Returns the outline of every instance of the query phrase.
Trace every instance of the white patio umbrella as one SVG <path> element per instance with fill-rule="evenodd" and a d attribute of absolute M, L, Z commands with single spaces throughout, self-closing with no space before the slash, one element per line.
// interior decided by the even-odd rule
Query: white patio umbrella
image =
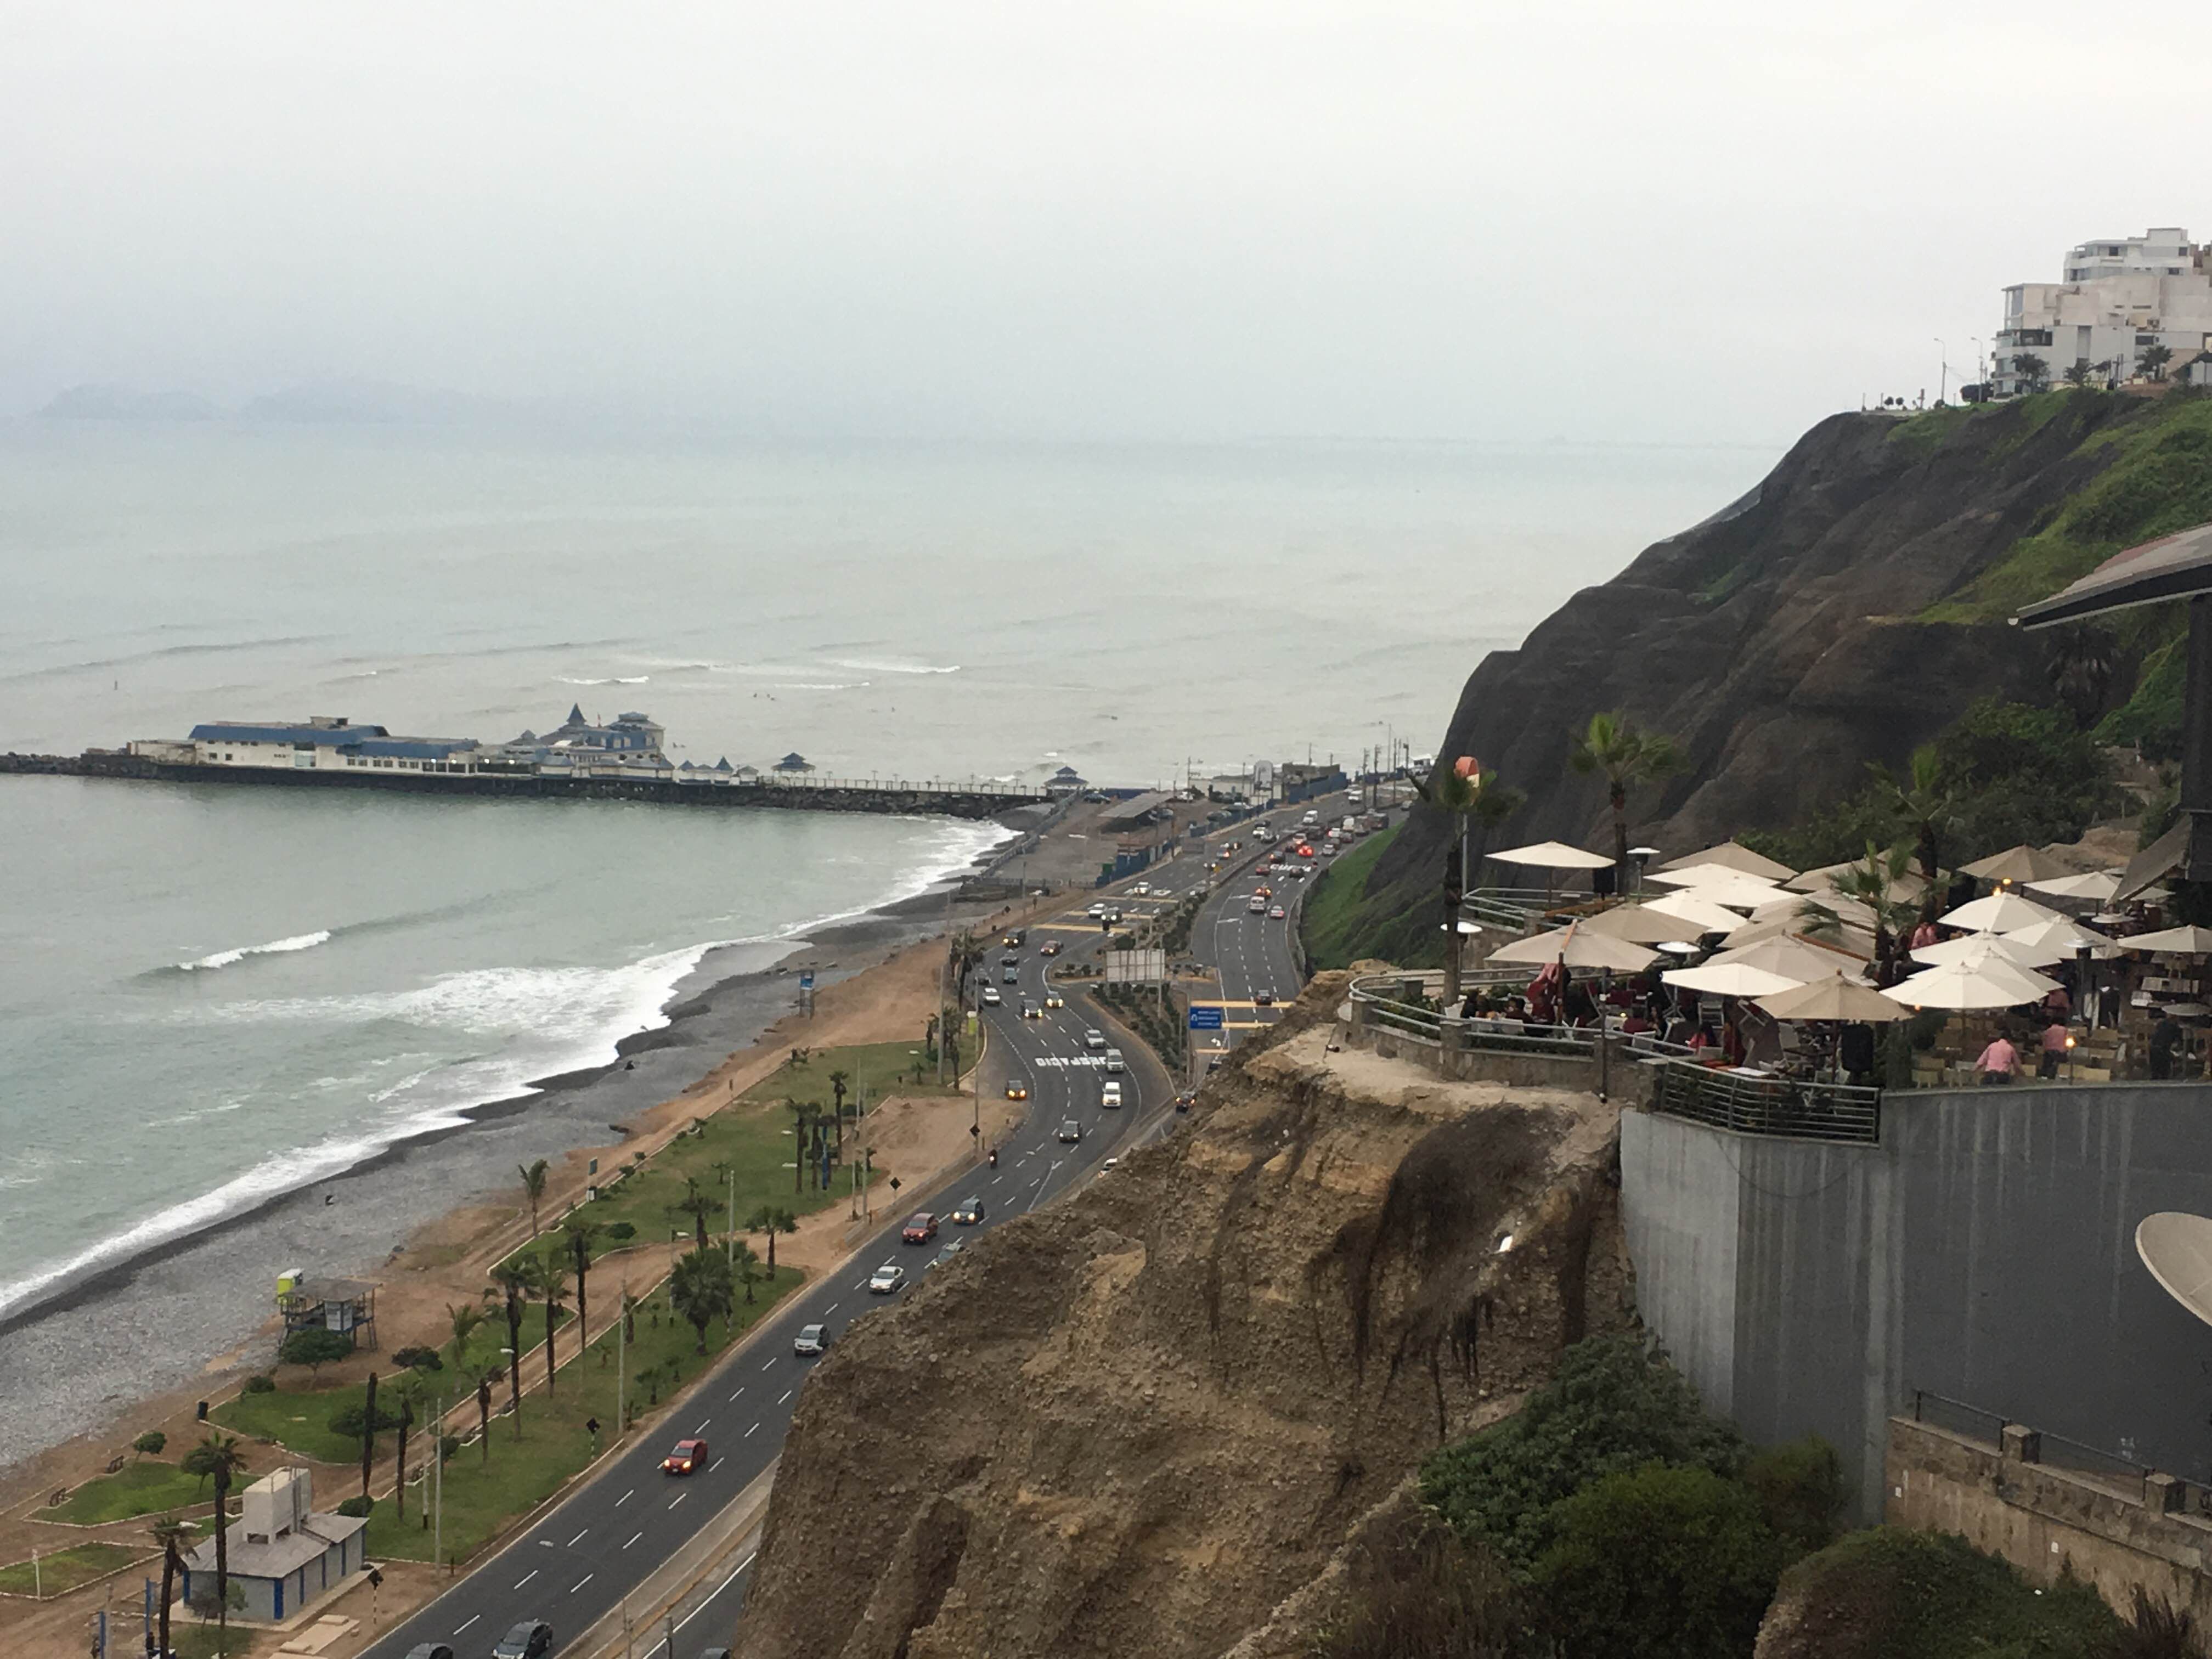
<path fill-rule="evenodd" d="M 1821 895 L 1832 893 L 1836 879 L 1846 872 L 1863 866 L 1856 860 L 1810 869 L 1784 884 L 1790 890 Z M 1890 884 L 1887 896 L 1893 902 L 1906 902 L 1916 901 L 1924 893 L 1927 883 L 1917 872 L 1908 871 Z"/>
<path fill-rule="evenodd" d="M 1883 989 L 1880 994 L 1908 1007 L 1963 1010 L 2006 1008 L 2039 1000 L 2057 987 L 2057 982 L 1992 953 L 1978 963 L 1954 962 L 1917 973 L 1898 985 Z"/>
<path fill-rule="evenodd" d="M 2013 893 L 1996 893 L 1972 901 L 1937 918 L 1943 926 L 1978 932 L 2002 933 L 2017 930 L 2037 923 L 2059 919 L 2059 913 Z"/>
<path fill-rule="evenodd" d="M 1807 982 L 1838 972 L 1856 974 L 1862 965 L 1861 961 L 1841 951 L 1793 936 L 1780 936 L 1717 953 L 1704 966 L 1713 967 L 1740 964 L 1753 967 Z"/>
<path fill-rule="evenodd" d="M 1590 932 L 1578 924 L 1515 941 L 1490 954 L 1489 962 L 1540 965 L 1559 963 L 1573 970 L 1635 973 L 1647 968 L 1656 958 L 1654 951 L 1625 939 Z"/>
<path fill-rule="evenodd" d="M 2009 935 L 1972 933 L 1911 951 L 1911 959 L 1924 967 L 1942 966 L 1961 962 L 1979 963 L 1994 956 L 2015 967 L 2029 970 L 2062 960 L 2069 951 L 2062 949 L 2039 946 L 2024 941 L 2017 942 Z"/>
<path fill-rule="evenodd" d="M 1978 878 L 2002 882 L 2025 883 L 2063 878 L 2070 872 L 2069 865 L 2039 848 L 2021 845 L 1963 866 L 1962 872 Z"/>
<path fill-rule="evenodd" d="M 2126 951 L 2185 955 L 2212 955 L 2212 930 L 2191 925 L 2170 928 L 2159 932 L 2124 937 L 2114 942 Z"/>
<path fill-rule="evenodd" d="M 2107 936 L 2067 917 L 2050 922 L 2036 924 L 1995 936 L 2010 945 L 2051 949 L 2057 954 L 2039 959 L 2030 959 L 2030 965 L 2039 965 L 2039 962 L 2065 960 L 2076 957 L 2083 945 L 2090 947 L 2093 955 L 2105 960 L 2119 955 L 2119 947 Z"/>
<path fill-rule="evenodd" d="M 1699 967 L 1665 971 L 1662 976 L 1663 983 L 1715 995 L 1757 998 L 1797 988 L 1808 981 L 1804 976 L 1780 974 L 1743 963 L 1707 963 Z"/>
<path fill-rule="evenodd" d="M 1717 863 L 1675 866 L 1651 873 L 1649 878 L 1654 883 L 1680 889 L 1735 884 L 1748 885 L 1776 892 L 1782 890 L 1778 881 Z"/>
<path fill-rule="evenodd" d="M 1554 841 L 1532 844 L 1486 854 L 1491 860 L 1515 865 L 1552 869 L 1595 869 L 1610 866 L 1615 862 L 1611 857 L 1597 854 Z"/>
<path fill-rule="evenodd" d="M 1775 882 L 1784 882 L 1796 873 L 1789 866 L 1755 853 L 1731 840 L 1705 850 L 1672 860 L 1660 868 L 1664 871 L 1708 866 L 1718 866 Z"/>
<path fill-rule="evenodd" d="M 1582 920 L 1581 925 L 1585 930 L 1641 945 L 1653 945 L 1695 940 L 1701 930 L 1686 920 L 1653 910 L 1644 905 L 1621 905 Z"/>
<path fill-rule="evenodd" d="M 1723 945 L 1729 951 L 1775 938 L 1802 937 L 1817 945 L 1832 946 L 1862 960 L 1871 959 L 1875 950 L 1873 932 L 1846 921 L 1841 927 L 1814 930 L 1817 918 L 1800 914 L 1755 917 L 1724 936 Z"/>
<path fill-rule="evenodd" d="M 1709 878 L 1676 890 L 1705 901 L 1747 911 L 1754 911 L 1794 896 L 1784 890 L 1754 878 L 1732 875 Z"/>
<path fill-rule="evenodd" d="M 1797 988 L 1757 1000 L 1759 1007 L 1779 1019 L 1859 1023 L 1888 1023 L 1910 1018 L 1910 1011 L 1870 988 L 1838 974 L 1808 982 Z"/>
<path fill-rule="evenodd" d="M 2101 902 L 2111 899 L 2119 888 L 2121 873 L 2114 872 L 2094 872 L 2044 880 L 2031 880 L 2022 884 L 2029 890 L 2057 897 Z"/>
<path fill-rule="evenodd" d="M 1672 917 L 1697 929 L 1700 933 L 1729 933 L 1741 924 L 1745 918 L 1735 911 L 1692 894 L 1678 893 L 1647 902 L 1642 908 L 1648 912 Z"/>

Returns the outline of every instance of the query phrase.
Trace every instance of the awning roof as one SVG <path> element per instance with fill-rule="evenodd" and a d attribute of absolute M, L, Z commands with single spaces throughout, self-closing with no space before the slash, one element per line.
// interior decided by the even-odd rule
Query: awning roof
<path fill-rule="evenodd" d="M 2073 622 L 2113 611 L 2212 591 L 2212 524 L 2206 524 L 2152 541 L 2114 556 L 2051 599 L 2022 608 L 2016 618 L 2021 626 L 2033 629 Z"/>

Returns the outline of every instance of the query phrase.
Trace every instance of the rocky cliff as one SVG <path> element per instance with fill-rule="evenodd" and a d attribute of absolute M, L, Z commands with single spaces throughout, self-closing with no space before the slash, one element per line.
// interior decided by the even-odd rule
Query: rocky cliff
<path fill-rule="evenodd" d="M 1070 1199 L 989 1233 L 890 1308 L 856 1325 L 807 1386 L 783 1458 L 737 1650 L 751 1659 L 1021 1659 L 1021 1656 L 1221 1656 L 1258 1632 L 1268 1653 L 1296 1647 L 1297 1597 L 1437 1443 L 1500 1415 L 1572 1340 L 1627 1317 L 1613 1180 L 1613 1113 L 1583 1095 L 1445 1083 L 1409 1065 L 1326 1048 L 1342 976 L 1323 975 L 1264 1044 L 1238 1050 L 1177 1132 Z"/>
<path fill-rule="evenodd" d="M 1684 851 L 1751 828 L 1785 828 L 1863 782 L 1865 761 L 1899 762 L 1985 693 L 2047 703 L 2051 641 L 2008 627 L 2008 614 L 2134 543 L 2212 518 L 2212 400 L 2179 395 L 2154 401 L 2084 391 L 1917 416 L 1838 415 L 1808 432 L 1753 493 L 1711 520 L 1648 548 L 1611 582 L 1578 592 L 1514 650 L 1491 653 L 1472 672 L 1437 750 L 1441 756 L 1473 755 L 1529 794 L 1528 806 L 1502 832 L 1512 842 L 1557 838 L 1599 845 L 1607 817 L 1601 782 L 1569 772 L 1569 737 L 1599 710 L 1626 709 L 1641 726 L 1678 737 L 1690 763 L 1684 773 L 1632 800 L 1638 838 Z M 1389 925 L 1415 908 L 1431 923 L 1443 826 L 1418 817 L 1366 875 L 1364 947 L 1381 952 L 1429 944 Z M 2117 693 L 2124 698 L 2145 640 L 2123 636 Z"/>

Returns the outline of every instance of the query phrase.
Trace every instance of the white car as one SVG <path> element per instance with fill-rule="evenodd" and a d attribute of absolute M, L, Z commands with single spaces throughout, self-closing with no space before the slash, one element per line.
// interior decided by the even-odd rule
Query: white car
<path fill-rule="evenodd" d="M 904 1269 L 896 1263 L 887 1262 L 874 1271 L 866 1285 L 870 1294 L 894 1294 L 903 1285 L 906 1276 Z"/>
<path fill-rule="evenodd" d="M 1094 902 L 1088 909 L 1086 914 L 1091 921 L 1103 920 L 1107 912 L 1107 906 L 1103 902 Z"/>
<path fill-rule="evenodd" d="M 1101 1106 L 1106 1109 L 1120 1109 L 1123 1103 L 1121 1088 L 1119 1081 L 1109 1079 L 1103 1084 L 1102 1090 Z"/>
<path fill-rule="evenodd" d="M 1152 891 L 1151 884 L 1146 881 L 1139 881 L 1133 884 L 1131 890 L 1133 896 L 1149 896 Z"/>
<path fill-rule="evenodd" d="M 999 990 L 994 987 L 986 986 L 981 992 L 981 1002 L 985 1006 L 1002 1006 L 1003 999 Z"/>
<path fill-rule="evenodd" d="M 1107 1046 L 1103 1032 L 1095 1027 L 1085 1030 L 1084 1041 L 1085 1048 L 1091 1050 L 1103 1050 Z"/>

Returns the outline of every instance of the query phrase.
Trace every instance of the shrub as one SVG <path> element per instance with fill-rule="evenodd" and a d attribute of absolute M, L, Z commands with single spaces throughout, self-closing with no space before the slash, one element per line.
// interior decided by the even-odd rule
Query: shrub
<path fill-rule="evenodd" d="M 1748 1463 L 1741 1478 L 1759 1503 L 1767 1526 L 1789 1547 L 1792 1559 L 1825 1547 L 1835 1539 L 1847 1497 L 1840 1458 L 1832 1446 L 1815 1434 L 1758 1452 Z"/>
<path fill-rule="evenodd" d="M 1324 1626 L 1315 1644 L 1316 1659 L 1510 1659 L 1528 1650 L 1529 1635 L 1520 1595 L 1494 1556 L 1484 1546 L 1465 1544 L 1432 1514 L 1414 1509 L 1379 1521 L 1354 1547 L 1346 1563 L 1346 1593 L 1340 1610 Z"/>
<path fill-rule="evenodd" d="M 408 1346 L 395 1351 L 392 1356 L 393 1362 L 400 1367 L 418 1371 L 442 1370 L 442 1358 L 435 1348 L 428 1346 Z"/>
<path fill-rule="evenodd" d="M 358 1439 L 364 1437 L 370 1431 L 364 1404 L 356 1403 L 341 1408 L 332 1413 L 328 1421 L 328 1427 L 332 1433 L 340 1437 Z M 376 1412 L 374 1428 L 378 1433 L 398 1428 L 401 1420 L 400 1416 L 380 1405 Z"/>
<path fill-rule="evenodd" d="M 1616 1334 L 1588 1338 L 1567 1350 L 1553 1380 L 1530 1395 L 1519 1413 L 1432 1455 L 1422 1468 L 1422 1494 L 1465 1537 L 1485 1536 L 1516 1569 L 1525 1570 L 1552 1540 L 1552 1507 L 1595 1480 L 1655 1462 L 1705 1468 L 1725 1478 L 1740 1474 L 1749 1459 L 1749 1448 L 1732 1426 L 1706 1416 L 1692 1386 L 1634 1336 Z"/>
<path fill-rule="evenodd" d="M 1787 1549 L 1766 1524 L 1748 1487 L 1702 1468 L 1652 1465 L 1607 1476 L 1555 1506 L 1556 1538 L 1533 1565 L 1531 1585 L 1542 1601 L 1541 1621 L 1565 1654 L 1607 1656 L 1608 1659 L 1740 1659 L 1751 1652 Z"/>
<path fill-rule="evenodd" d="M 264 1394 L 275 1392 L 277 1387 L 273 1376 L 265 1373 L 258 1373 L 249 1376 L 243 1385 L 243 1392 L 249 1394 Z"/>
<path fill-rule="evenodd" d="M 628 1220 L 619 1220 L 608 1224 L 605 1230 L 605 1236 L 611 1241 L 626 1241 L 635 1237 L 636 1231 L 635 1224 Z"/>
<path fill-rule="evenodd" d="M 343 1517 L 366 1518 L 372 1513 L 374 1501 L 367 1496 L 358 1494 L 341 1501 L 336 1507 L 336 1513 Z"/>
<path fill-rule="evenodd" d="M 166 1434 L 157 1430 L 143 1432 L 131 1443 L 131 1451 L 140 1455 L 159 1455 L 166 1448 Z"/>
<path fill-rule="evenodd" d="M 320 1364 L 343 1359 L 352 1353 L 355 1344 L 349 1336 L 319 1327 L 313 1327 L 295 1331 L 285 1339 L 278 1353 L 280 1363 L 308 1366 L 312 1375 L 319 1372 Z"/>

